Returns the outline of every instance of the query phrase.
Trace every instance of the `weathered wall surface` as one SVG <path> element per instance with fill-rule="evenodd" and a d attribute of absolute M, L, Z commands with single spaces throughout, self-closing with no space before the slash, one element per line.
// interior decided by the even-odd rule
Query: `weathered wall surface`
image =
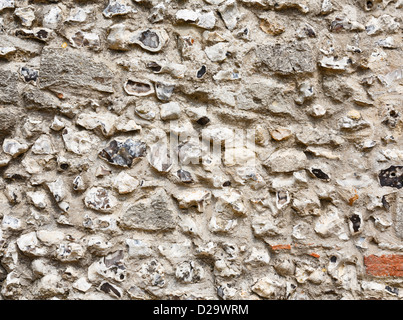
<path fill-rule="evenodd" d="M 403 162 L 402 119 L 403 107 L 402 0 L 198 0 L 181 1 L 167 0 L 55 1 L 0 0 L 0 282 L 2 299 L 338 299 L 403 298 Z M 255 129 L 255 150 L 242 147 L 230 149 L 235 158 L 217 163 L 184 163 L 204 155 L 194 137 L 223 138 L 234 129 Z M 192 136 L 175 147 L 181 163 L 162 162 L 166 149 L 156 140 L 173 132 Z M 255 166 L 246 166 L 243 161 L 256 156 Z"/>

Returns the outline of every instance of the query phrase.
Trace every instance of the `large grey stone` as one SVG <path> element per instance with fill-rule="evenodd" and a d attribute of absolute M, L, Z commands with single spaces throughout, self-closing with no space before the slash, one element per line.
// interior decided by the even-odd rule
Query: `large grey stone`
<path fill-rule="evenodd" d="M 176 224 L 173 210 L 171 202 L 167 194 L 163 188 L 157 188 L 151 197 L 138 201 L 128 208 L 123 215 L 121 222 L 122 227 L 129 229 L 135 229 L 151 231 L 168 231 L 174 229 Z"/>
<path fill-rule="evenodd" d="M 113 77 L 113 73 L 105 64 L 97 62 L 83 54 L 72 51 L 65 51 L 68 49 L 58 48 L 45 48 L 42 54 L 40 74 L 40 89 L 48 88 L 59 92 L 68 89 L 75 89 L 75 93 L 85 94 L 89 92 L 93 95 L 94 91 L 113 93 L 112 81 Z"/>
<path fill-rule="evenodd" d="M 260 63 L 270 71 L 284 75 L 289 75 L 299 73 L 313 73 L 316 69 L 316 58 L 313 50 L 307 43 L 292 42 L 284 44 L 270 44 L 258 45 L 256 53 Z"/>
<path fill-rule="evenodd" d="M 0 69 L 0 103 L 11 104 L 17 103 L 19 99 L 19 94 L 17 86 L 18 84 L 18 77 L 17 73 L 8 70 Z"/>

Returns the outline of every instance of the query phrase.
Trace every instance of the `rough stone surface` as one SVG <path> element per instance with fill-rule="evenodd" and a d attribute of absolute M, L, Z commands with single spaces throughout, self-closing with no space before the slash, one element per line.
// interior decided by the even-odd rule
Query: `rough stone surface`
<path fill-rule="evenodd" d="M 0 299 L 19 300 L 130 300 L 167 299 L 171 300 L 216 299 L 230 300 L 267 299 L 311 300 L 403 300 L 403 92 L 403 0 L 191 0 L 183 1 L 161 0 L 0 0 Z"/>

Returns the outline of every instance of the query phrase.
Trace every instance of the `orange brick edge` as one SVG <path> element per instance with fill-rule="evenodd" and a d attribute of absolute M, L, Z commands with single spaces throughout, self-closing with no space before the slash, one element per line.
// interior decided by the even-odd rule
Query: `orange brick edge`
<path fill-rule="evenodd" d="M 366 269 L 367 274 L 374 276 L 384 277 L 385 276 L 403 277 L 403 255 L 384 255 L 378 256 L 374 255 L 364 256 L 364 262 Z"/>

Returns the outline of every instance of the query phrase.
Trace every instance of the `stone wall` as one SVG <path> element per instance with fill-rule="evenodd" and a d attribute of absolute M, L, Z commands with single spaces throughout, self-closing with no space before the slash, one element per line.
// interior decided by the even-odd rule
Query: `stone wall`
<path fill-rule="evenodd" d="M 2 299 L 399 299 L 403 298 L 403 162 L 402 119 L 403 107 L 402 0 L 164 0 L 42 0 L 0 0 L 0 282 Z M 214 160 L 206 149 L 219 140 L 218 152 L 234 157 Z M 164 137 L 183 137 L 176 145 L 169 147 L 161 142 Z M 242 132 L 252 132 L 244 146 Z"/>

